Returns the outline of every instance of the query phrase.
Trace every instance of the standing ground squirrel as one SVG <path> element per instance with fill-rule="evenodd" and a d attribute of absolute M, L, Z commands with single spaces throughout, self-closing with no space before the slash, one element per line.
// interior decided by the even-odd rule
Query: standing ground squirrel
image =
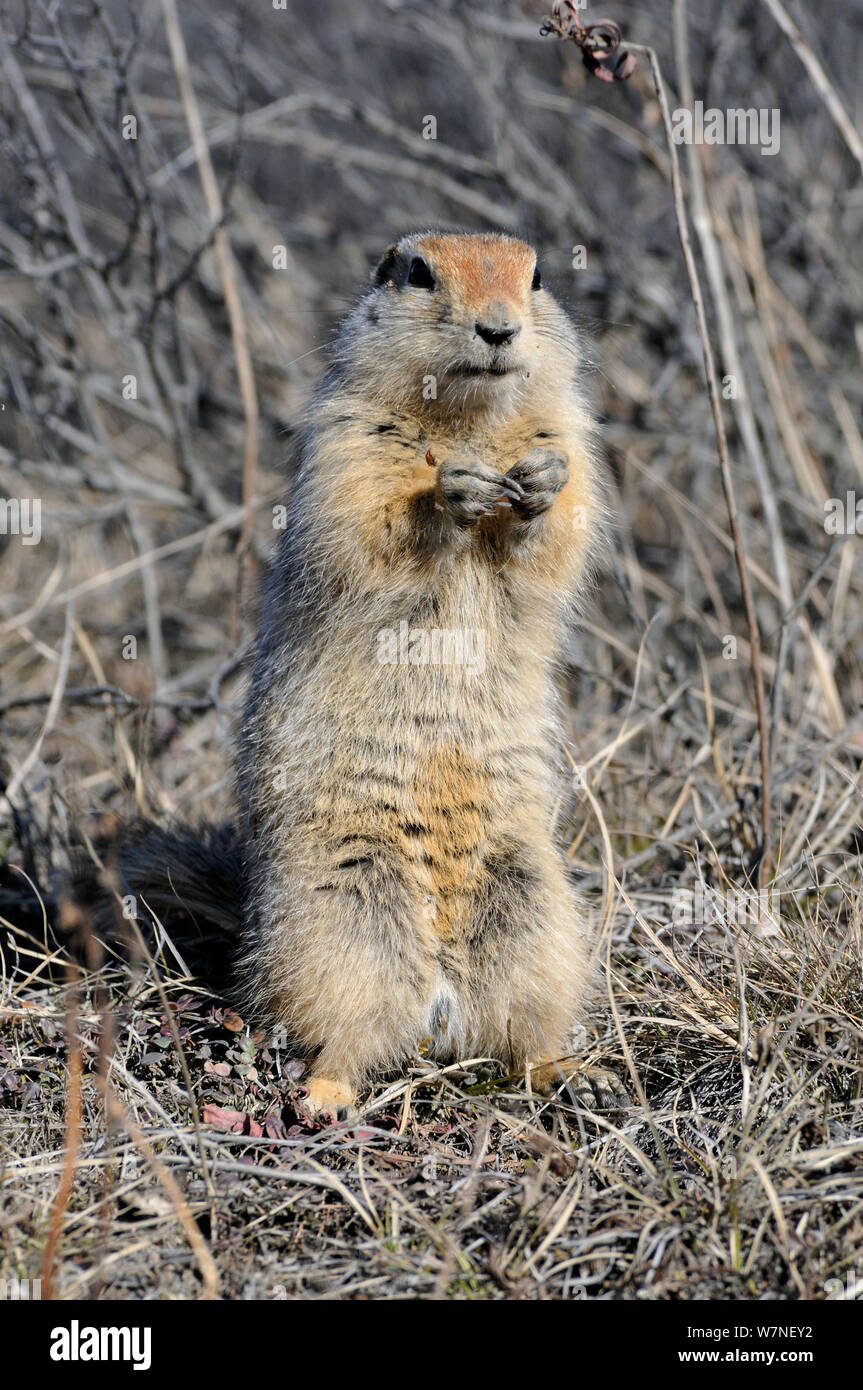
<path fill-rule="evenodd" d="M 351 1107 L 362 1080 L 424 1043 L 434 1057 L 491 1056 L 531 1072 L 534 1088 L 556 1080 L 587 975 L 587 934 L 552 831 L 562 741 L 554 672 L 567 621 L 601 522 L 591 420 L 577 386 L 583 368 L 577 338 L 565 314 L 542 287 L 534 250 L 510 236 L 428 233 L 408 236 L 389 249 L 335 344 L 334 361 L 312 403 L 284 531 L 264 597 L 257 655 L 239 749 L 239 786 L 249 883 L 242 965 L 247 1000 L 313 1055 L 307 1108 L 336 1115 Z"/>

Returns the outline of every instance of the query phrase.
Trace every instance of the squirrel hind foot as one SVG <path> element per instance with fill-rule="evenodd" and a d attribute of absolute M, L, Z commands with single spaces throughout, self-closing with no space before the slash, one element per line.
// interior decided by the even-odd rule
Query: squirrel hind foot
<path fill-rule="evenodd" d="M 310 1117 L 323 1122 L 328 1118 L 334 1122 L 338 1120 L 353 1119 L 357 1113 L 356 1103 L 357 1099 L 354 1089 L 349 1083 L 325 1076 L 314 1076 L 306 1084 L 307 1095 L 298 1103 L 298 1108 Z"/>
<path fill-rule="evenodd" d="M 616 1074 L 603 1067 L 588 1067 L 575 1062 L 571 1057 L 545 1061 L 529 1067 L 531 1091 L 538 1094 L 549 1095 L 558 1088 L 564 1101 L 569 1093 L 574 1096 L 579 1106 L 587 1111 L 619 1112 L 628 1108 L 631 1103 L 631 1098 L 624 1084 Z"/>

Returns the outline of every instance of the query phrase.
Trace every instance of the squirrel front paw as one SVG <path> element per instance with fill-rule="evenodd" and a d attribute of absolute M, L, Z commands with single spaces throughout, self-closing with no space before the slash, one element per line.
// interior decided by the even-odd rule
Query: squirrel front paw
<path fill-rule="evenodd" d="M 569 468 L 567 456 L 554 448 L 546 447 L 535 447 L 508 471 L 505 478 L 519 483 L 523 496 L 512 501 L 513 508 L 520 517 L 529 519 L 538 516 L 549 508 L 569 478 Z"/>
<path fill-rule="evenodd" d="M 469 527 L 501 506 L 517 506 L 525 496 L 520 481 L 511 475 L 501 475 L 473 455 L 458 455 L 442 462 L 439 471 L 438 486 L 441 500 L 459 527 Z"/>

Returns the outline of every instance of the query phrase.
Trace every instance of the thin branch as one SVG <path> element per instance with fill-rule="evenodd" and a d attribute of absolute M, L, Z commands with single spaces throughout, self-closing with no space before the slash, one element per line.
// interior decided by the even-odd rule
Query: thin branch
<path fill-rule="evenodd" d="M 151 699 L 142 699 L 131 695 L 117 687 L 106 683 L 87 687 L 69 687 L 62 693 L 62 704 L 67 705 L 103 706 L 108 701 L 133 709 L 155 707 L 194 712 L 203 712 L 215 707 L 213 699 L 204 697 L 155 697 Z M 0 715 L 11 711 L 49 703 L 53 696 L 49 691 L 13 697 L 0 702 Z"/>
<path fill-rule="evenodd" d="M 214 230 L 213 238 L 228 315 L 245 420 L 242 498 L 245 506 L 239 548 L 242 553 L 248 538 L 257 483 L 259 440 L 259 411 L 244 311 L 238 285 L 236 268 L 229 238 L 223 224 L 224 209 L 208 146 L 202 118 L 190 74 L 187 52 L 175 0 L 162 0 L 165 27 L 174 68 L 195 152 L 201 184 Z"/>
<path fill-rule="evenodd" d="M 732 313 L 717 243 L 710 215 L 700 154 L 696 146 L 690 145 L 688 151 L 693 224 L 698 236 L 720 330 L 722 353 L 726 370 L 734 376 L 737 390 L 732 399 L 735 416 L 752 469 L 770 542 L 775 574 L 784 606 L 791 604 L 792 592 L 789 565 L 775 494 L 760 441 L 748 389 L 745 384 Z M 687 0 L 674 0 L 673 19 L 674 50 L 679 77 L 681 103 L 691 109 L 693 98 L 687 31 Z M 775 732 L 778 725 L 774 719 L 768 738 L 768 765 L 771 771 Z M 782 669 L 780 664 L 775 681 L 774 692 L 781 691 Z M 781 654 L 784 660 L 785 649 L 783 644 Z M 781 711 L 781 692 L 778 707 Z"/>
<path fill-rule="evenodd" d="M 44 608 L 56 606 L 84 594 L 100 589 L 140 570 L 143 566 L 206 542 L 217 535 L 233 528 L 242 521 L 246 509 L 238 506 L 218 520 L 185 536 L 176 539 L 110 569 L 99 572 L 69 589 L 42 600 L 0 624 L 0 636 L 29 624 Z"/>
<path fill-rule="evenodd" d="M 779 27 L 788 38 L 806 69 L 812 82 L 823 101 L 833 121 L 852 154 L 863 170 L 863 140 L 850 118 L 831 80 L 799 28 L 779 0 L 762 0 Z"/>
<path fill-rule="evenodd" d="M 45 720 L 34 744 L 21 766 L 12 778 L 5 793 L 6 799 L 12 805 L 19 790 L 23 785 L 29 772 L 37 760 L 45 738 L 53 727 L 61 704 L 69 668 L 71 654 L 73 627 L 72 604 L 70 600 L 67 610 L 63 642 L 54 685 L 48 704 Z"/>
<path fill-rule="evenodd" d="M 701 286 L 689 235 L 680 168 L 663 77 L 655 50 L 630 43 L 629 50 L 643 52 L 648 60 L 663 119 L 671 163 L 672 188 L 678 231 L 695 311 L 716 438 L 722 483 L 727 507 L 749 638 L 751 663 L 760 746 L 761 788 L 761 823 L 762 839 L 759 878 L 762 885 L 769 880 L 772 867 L 772 850 L 769 736 L 761 657 L 761 642 L 735 494 L 722 415 L 719 385 L 708 329 Z"/>
<path fill-rule="evenodd" d="M 41 1272 L 42 1282 L 42 1296 L 46 1301 L 55 1298 L 54 1275 L 64 1216 L 74 1184 L 81 1143 L 82 1117 L 82 1081 L 83 1063 L 81 1047 L 77 1034 L 79 1000 L 77 978 L 70 989 L 66 1020 L 67 1076 L 65 1124 L 65 1142 L 60 1182 L 52 1206 L 49 1227 L 42 1256 Z M 69 974 L 79 975 L 77 967 L 69 967 Z"/>

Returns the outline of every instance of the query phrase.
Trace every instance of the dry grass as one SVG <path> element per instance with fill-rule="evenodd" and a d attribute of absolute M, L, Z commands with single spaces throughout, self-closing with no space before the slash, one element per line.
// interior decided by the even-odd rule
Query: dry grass
<path fill-rule="evenodd" d="M 564 1088 L 553 1101 L 530 1100 L 515 1081 L 482 1060 L 440 1071 L 417 1057 L 406 1073 L 376 1087 L 358 1131 L 343 1126 L 312 1133 L 289 1110 L 300 1065 L 253 1038 L 201 990 L 164 969 L 169 1014 L 152 979 L 110 966 L 99 977 L 103 997 L 97 1010 L 91 976 L 74 1024 L 84 1061 L 84 1123 L 73 1198 L 64 1219 L 57 1283 L 65 1298 L 198 1297 L 202 1289 L 200 1255 L 189 1245 L 163 1174 L 173 1175 L 213 1254 L 222 1296 L 236 1298 L 348 1296 L 740 1299 L 824 1297 L 828 1279 L 844 1279 L 863 1238 L 863 1145 L 859 1121 L 863 1015 L 860 922 L 839 921 L 836 905 L 816 898 L 768 940 L 716 926 L 690 935 L 667 955 L 667 931 L 653 943 L 631 915 L 618 913 L 612 944 L 614 1010 L 596 1009 L 581 1060 L 619 1071 L 639 1098 L 621 1113 L 587 1113 Z M 63 1162 L 67 1073 L 62 990 L 20 989 L 3 1015 L 6 1276 L 35 1274 Z M 106 1119 L 96 1073 L 106 1008 L 115 1034 L 110 1089 L 145 1140 Z M 189 1096 L 168 1021 L 174 1015 L 194 1094 Z M 222 1123 L 196 1134 L 189 1117 L 196 1110 Z"/>
<path fill-rule="evenodd" d="M 861 486 L 861 188 L 854 154 L 765 3 L 739 14 L 690 5 L 688 40 L 693 91 L 708 104 L 774 106 L 782 111 L 781 153 L 704 146 L 684 190 L 707 210 L 709 237 L 697 236 L 720 370 L 738 372 L 742 394 L 724 406 L 771 708 L 775 883 L 761 920 L 744 919 L 760 857 L 760 770 L 745 624 L 667 179 L 667 156 L 648 74 L 603 88 L 517 8 L 337 1 L 294 28 L 281 12 L 248 14 L 243 35 L 231 6 L 181 7 L 190 70 L 220 189 L 260 405 L 260 454 L 250 470 L 248 410 L 223 300 L 224 249 L 207 213 L 158 6 L 140 22 L 121 5 L 100 7 L 85 37 L 82 16 L 10 4 L 0 26 L 21 80 L 1 92 L 0 221 L 0 490 L 42 498 L 42 543 L 0 536 L 0 768 L 8 797 L 2 802 L 0 1057 L 0 1278 L 39 1277 L 55 1229 L 58 1297 L 798 1299 L 854 1294 L 863 1266 L 863 904 L 860 856 L 861 563 L 858 537 L 824 534 L 824 500 Z M 590 1111 L 568 1087 L 542 1103 L 482 1058 L 440 1073 L 421 1058 L 375 1088 L 359 1130 L 305 1128 L 290 1108 L 300 1065 L 239 1021 L 206 942 L 193 949 L 142 914 L 150 962 L 90 955 L 79 978 L 64 949 L 79 922 L 61 900 L 71 847 L 114 814 L 217 821 L 231 815 L 230 726 L 243 697 L 239 658 L 255 621 L 244 577 L 270 554 L 269 506 L 284 485 L 280 459 L 328 335 L 366 269 L 394 232 L 435 221 L 520 226 L 543 247 L 547 278 L 590 329 L 616 515 L 614 552 L 569 659 L 571 785 L 560 805 L 560 831 L 597 927 L 596 995 L 577 1049 L 579 1064 L 614 1070 L 631 1093 L 626 1109 Z M 853 93 L 863 42 L 859 25 L 838 4 L 829 29 L 796 15 L 838 92 Z M 629 38 L 655 47 L 670 83 L 680 83 L 666 6 L 613 7 Z M 246 566 L 237 553 L 250 494 L 257 493 Z M 122 142 L 117 119 L 134 110 L 140 139 Z M 437 114 L 438 142 L 421 140 L 425 113 Z M 571 270 L 571 247 L 584 243 L 588 268 Z M 271 270 L 273 246 L 285 245 L 288 271 Z M 138 377 L 138 399 L 123 399 L 126 375 Z"/>

